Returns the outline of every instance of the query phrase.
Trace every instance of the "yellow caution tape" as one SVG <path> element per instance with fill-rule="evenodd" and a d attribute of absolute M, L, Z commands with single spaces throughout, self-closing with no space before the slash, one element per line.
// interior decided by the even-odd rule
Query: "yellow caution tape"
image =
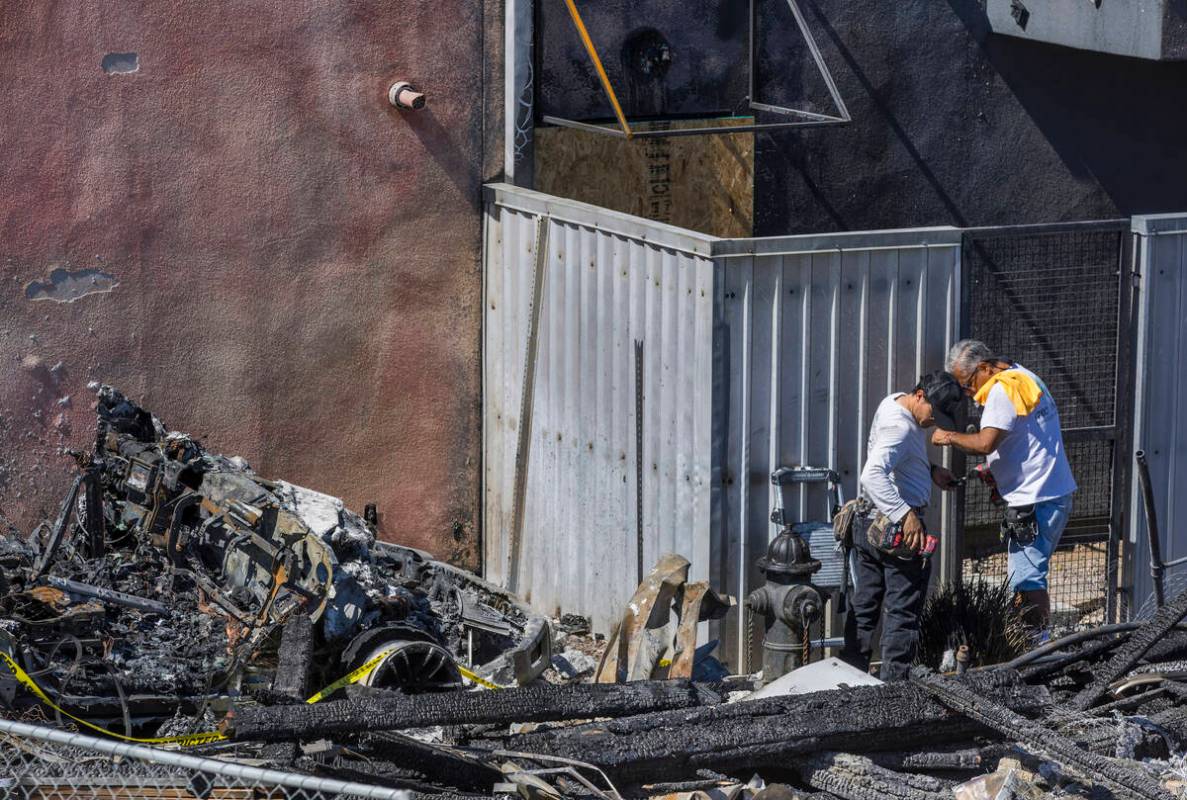
<path fill-rule="evenodd" d="M 472 671 L 457 664 L 457 669 L 462 676 L 474 683 L 487 689 L 496 690 L 504 688 L 485 679 L 476 674 Z"/>
<path fill-rule="evenodd" d="M 210 732 L 168 737 L 144 738 L 134 737 L 108 730 L 71 714 L 53 702 L 49 697 L 17 663 L 7 654 L 0 652 L 0 658 L 19 683 L 24 686 L 43 703 L 55 711 L 90 729 L 120 740 L 143 744 L 173 744 L 183 747 L 190 747 L 225 740 L 226 736 L 219 732 Z"/>
<path fill-rule="evenodd" d="M 146 738 L 134 737 L 108 730 L 69 713 L 53 702 L 29 675 L 7 654 L 0 652 L 0 658 L 19 683 L 24 686 L 43 703 L 55 711 L 94 731 L 125 741 L 144 744 L 173 744 L 183 747 L 190 747 L 228 739 L 226 735 L 217 731 L 179 736 Z M 307 704 L 317 703 L 344 687 L 362 680 L 379 666 L 390 654 L 391 650 L 385 650 L 351 672 L 328 685 L 306 700 Z M 463 677 L 487 689 L 499 689 L 504 688 L 483 678 L 466 668 L 458 665 L 458 670 Z"/>
<path fill-rule="evenodd" d="M 384 650 L 351 672 L 330 684 L 306 700 L 307 704 L 319 702 L 343 687 L 361 681 L 378 667 L 390 654 L 391 650 Z M 470 681 L 487 689 L 500 689 L 504 688 L 479 676 L 472 671 L 458 664 L 457 669 L 462 676 Z"/>
<path fill-rule="evenodd" d="M 308 704 L 316 703 L 324 699 L 339 689 L 362 680 L 379 666 L 393 650 L 389 649 L 381 652 L 354 670 L 323 688 L 305 701 Z"/>

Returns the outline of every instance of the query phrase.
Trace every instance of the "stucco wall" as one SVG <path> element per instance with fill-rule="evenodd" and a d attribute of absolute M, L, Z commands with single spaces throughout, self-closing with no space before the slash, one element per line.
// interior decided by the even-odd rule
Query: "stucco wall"
<path fill-rule="evenodd" d="M 121 3 L 92 0 L 13 0 L 0 17 L 0 68 L 5 96 L 0 185 L 0 509 L 25 529 L 53 511 L 71 468 L 58 447 L 85 447 L 94 427 L 87 381 L 105 381 L 142 400 L 172 427 L 200 435 L 211 449 L 245 456 L 259 472 L 340 495 L 353 507 L 378 502 L 384 536 L 472 566 L 477 565 L 479 459 L 480 185 L 491 148 L 483 122 L 493 74 L 483 51 L 499 45 L 496 2 L 373 0 L 342 2 L 191 0 Z M 397 78 L 412 80 L 429 93 L 428 108 L 404 114 L 387 105 L 386 87 Z M 56 268 L 99 271 L 112 277 L 39 287 Z M 58 301 L 111 283 L 114 289 Z"/>
<path fill-rule="evenodd" d="M 949 224 L 982 225 L 1059 221 L 1187 209 L 1187 149 L 1181 145 L 1187 124 L 1187 62 L 1161 63 L 1081 51 L 991 34 L 981 0 L 797 0 L 854 119 L 850 125 L 767 133 L 756 136 L 755 231 L 756 236 Z M 671 0 L 606 0 L 583 8 L 588 26 L 629 117 L 677 116 L 746 111 L 746 5 L 719 0 L 695 4 Z M 757 0 L 757 95 L 762 101 L 831 114 L 834 109 L 784 0 Z M 540 112 L 592 120 L 611 113 L 562 3 L 540 3 Z M 649 72 L 631 42 L 666 41 L 665 59 Z M 761 114 L 760 122 L 784 122 L 788 118 Z"/>
<path fill-rule="evenodd" d="M 875 0 L 799 0 L 854 117 L 850 126 L 761 135 L 756 142 L 756 235 L 928 225 L 986 225 L 1104 218 L 1187 208 L 1187 148 L 1181 147 L 1187 122 L 1187 62 L 1162 63 L 1094 53 L 991 34 L 979 0 L 942 0 L 889 4 Z M 765 69 L 783 69 L 793 83 L 804 73 L 795 64 L 767 62 Z"/>

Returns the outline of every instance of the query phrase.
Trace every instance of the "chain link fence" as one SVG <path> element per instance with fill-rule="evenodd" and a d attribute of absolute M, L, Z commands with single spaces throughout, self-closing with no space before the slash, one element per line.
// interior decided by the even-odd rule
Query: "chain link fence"
<path fill-rule="evenodd" d="M 1119 272 L 1128 223 L 989 229 L 966 233 L 963 251 L 968 332 L 1005 357 L 1015 359 L 1042 377 L 1058 403 L 1068 457 L 1079 488 L 1073 499 L 1072 518 L 1052 559 L 1049 582 L 1053 608 L 1053 627 L 1059 632 L 1105 622 L 1109 593 L 1110 537 L 1117 537 L 1118 494 L 1126 483 L 1114 474 L 1115 454 L 1126 421 L 1118 417 L 1125 401 L 1119 380 L 1126 346 L 1121 311 L 1123 295 Z M 999 583 L 1007 576 L 1006 548 L 997 535 L 1002 512 L 991 504 L 988 490 L 972 481 L 965 494 L 962 578 Z M 968 459 L 968 467 L 984 459 Z"/>
<path fill-rule="evenodd" d="M 114 800 L 193 798 L 200 800 L 228 800 L 272 798 L 291 800 L 330 800 L 334 798 L 381 798 L 385 800 L 412 800 L 414 793 L 390 788 L 305 775 L 271 769 L 257 759 L 236 760 L 233 755 L 199 756 L 176 750 L 122 743 L 36 724 L 0 719 L 0 800 L 81 800 L 99 797 Z"/>
<path fill-rule="evenodd" d="M 1073 442 L 1067 445 L 1069 461 L 1080 488 L 1073 498 L 1073 515 L 1050 562 L 1049 585 L 1053 611 L 1052 626 L 1056 634 L 1105 623 L 1109 526 L 1112 494 L 1109 488 L 1112 442 Z M 1007 547 L 998 534 L 1002 512 L 991 503 L 989 489 L 976 481 L 971 481 L 964 492 L 966 500 L 962 577 L 965 581 L 980 580 L 996 586 L 1008 577 Z M 985 461 L 969 458 L 970 465 Z"/>

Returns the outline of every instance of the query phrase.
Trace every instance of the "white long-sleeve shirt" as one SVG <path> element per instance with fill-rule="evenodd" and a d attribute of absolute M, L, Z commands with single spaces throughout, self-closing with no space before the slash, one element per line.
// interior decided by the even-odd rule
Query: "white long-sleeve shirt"
<path fill-rule="evenodd" d="M 927 434 L 909 411 L 896 401 L 905 393 L 895 393 L 885 398 L 879 405 L 872 422 L 868 440 L 866 462 L 860 478 L 860 492 L 894 522 L 900 521 L 912 507 L 922 507 L 929 503 L 931 492 L 930 464 L 927 453 Z"/>

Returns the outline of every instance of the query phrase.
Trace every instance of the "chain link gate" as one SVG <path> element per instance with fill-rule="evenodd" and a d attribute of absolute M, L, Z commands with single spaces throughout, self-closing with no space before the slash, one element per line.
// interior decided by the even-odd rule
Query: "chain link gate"
<path fill-rule="evenodd" d="M 983 340 L 997 353 L 1027 366 L 1045 381 L 1058 403 L 1065 445 L 1077 486 L 1071 520 L 1051 561 L 1050 584 L 1054 628 L 1064 630 L 1118 619 L 1118 569 L 1122 519 L 1129 497 L 1131 430 L 1127 414 L 1133 397 L 1129 220 L 1114 221 L 974 229 L 965 231 L 962 247 L 962 336 Z M 998 537 L 999 511 L 992 506 L 987 488 L 972 480 L 961 501 L 962 578 L 1001 582 L 1007 575 L 1005 546 Z M 966 459 L 966 468 L 980 460 Z"/>

